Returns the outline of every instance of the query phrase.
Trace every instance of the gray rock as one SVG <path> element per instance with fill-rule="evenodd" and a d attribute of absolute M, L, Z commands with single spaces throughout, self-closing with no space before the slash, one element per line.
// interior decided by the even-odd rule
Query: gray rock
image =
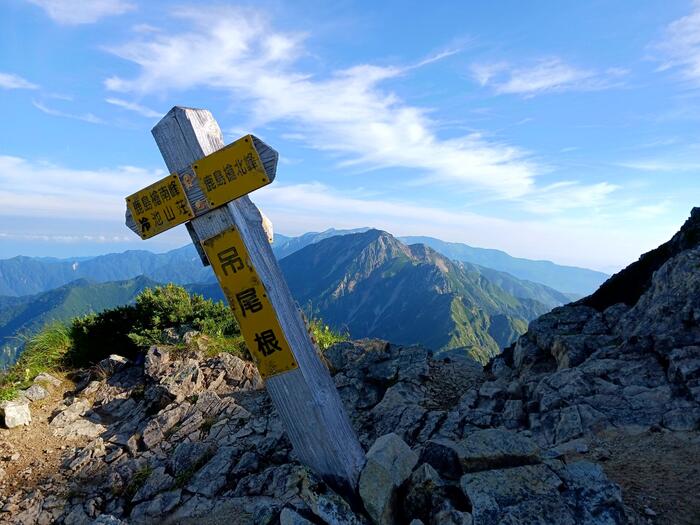
<path fill-rule="evenodd" d="M 6 428 L 14 428 L 20 426 L 28 425 L 32 422 L 29 404 L 25 401 L 2 401 L 0 404 L 0 415 Z"/>
<path fill-rule="evenodd" d="M 459 511 L 452 509 L 449 510 L 443 510 L 439 511 L 432 516 L 430 521 L 430 525 L 473 525 L 473 519 L 471 513 Z"/>
<path fill-rule="evenodd" d="M 566 483 L 567 489 L 563 496 L 570 502 L 571 507 L 576 509 L 577 522 L 588 524 L 614 524 L 627 522 L 620 488 L 615 484 L 609 481 L 599 465 L 586 461 L 580 461 L 568 464 L 565 469 L 560 466 L 558 472 L 562 480 Z"/>
<path fill-rule="evenodd" d="M 418 460 L 417 454 L 411 450 L 405 442 L 395 434 L 391 433 L 378 438 L 367 453 L 367 462 L 361 473 L 359 483 L 359 492 L 366 510 L 377 524 L 394 524 L 395 516 L 394 504 L 397 490 L 410 475 Z"/>
<path fill-rule="evenodd" d="M 94 369 L 98 377 L 107 378 L 105 377 L 110 377 L 123 368 L 128 365 L 130 361 L 126 358 L 112 353 L 110 356 L 98 362 Z"/>
<path fill-rule="evenodd" d="M 169 370 L 168 374 L 160 378 L 160 384 L 174 399 L 175 404 L 181 402 L 188 397 L 201 392 L 204 390 L 204 376 L 196 359 L 187 359 L 186 360 L 177 362 Z"/>
<path fill-rule="evenodd" d="M 313 525 L 313 523 L 302 516 L 294 510 L 286 506 L 280 513 L 280 525 Z"/>
<path fill-rule="evenodd" d="M 474 522 L 478 524 L 497 523 L 512 523 L 544 524 L 555 523 L 565 525 L 575 525 L 577 521 L 573 512 L 561 497 L 560 489 L 563 485 L 561 480 L 545 464 L 523 466 L 498 470 L 491 470 L 466 474 L 461 479 L 460 486 L 472 504 L 472 514 Z"/>
<path fill-rule="evenodd" d="M 158 467 L 153 470 L 148 477 L 145 482 L 138 490 L 131 500 L 134 504 L 151 498 L 157 494 L 173 487 L 175 480 L 165 472 L 165 467 Z"/>
<path fill-rule="evenodd" d="M 196 473 L 187 487 L 189 491 L 209 497 L 213 496 L 221 489 L 225 486 L 227 474 L 231 467 L 236 449 L 233 447 L 227 446 L 219 449 L 215 455 Z"/>
<path fill-rule="evenodd" d="M 176 476 L 186 472 L 194 473 L 197 469 L 203 465 L 206 459 L 214 455 L 216 451 L 216 444 L 200 442 L 181 442 L 176 447 L 169 460 L 170 471 Z"/>
<path fill-rule="evenodd" d="M 58 387 L 62 384 L 61 380 L 50 374 L 43 372 L 36 376 L 33 381 L 34 383 L 39 384 L 50 385 L 54 387 Z"/>
<path fill-rule="evenodd" d="M 180 502 L 182 493 L 180 489 L 160 493 L 150 501 L 146 501 L 134 507 L 131 512 L 130 517 L 130 522 L 136 524 L 149 524 L 154 523 L 155 519 L 161 519 L 173 510 Z"/>
<path fill-rule="evenodd" d="M 112 515 L 102 514 L 94 520 L 93 525 L 127 525 L 127 522 L 123 521 Z"/>
<path fill-rule="evenodd" d="M 63 427 L 76 420 L 82 416 L 91 408 L 91 404 L 87 400 L 78 398 L 73 401 L 72 403 L 62 410 L 51 419 L 50 426 L 58 428 Z"/>
<path fill-rule="evenodd" d="M 160 346 L 154 345 L 149 348 L 144 358 L 144 374 L 157 382 L 167 369 L 170 363 L 170 355 L 167 349 Z"/>
<path fill-rule="evenodd" d="M 499 429 L 487 429 L 473 432 L 465 439 L 457 443 L 446 440 L 438 440 L 427 442 L 420 460 L 430 464 L 442 474 L 451 479 L 457 479 L 462 473 L 532 464 L 540 462 L 540 449 L 533 440 L 515 432 Z"/>
<path fill-rule="evenodd" d="M 49 394 L 47 390 L 38 384 L 34 384 L 25 390 L 20 393 L 31 402 L 35 402 L 46 398 Z"/>

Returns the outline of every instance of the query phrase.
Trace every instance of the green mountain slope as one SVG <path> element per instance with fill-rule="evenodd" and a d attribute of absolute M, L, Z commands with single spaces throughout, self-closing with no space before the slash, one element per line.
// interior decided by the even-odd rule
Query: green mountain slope
<path fill-rule="evenodd" d="M 540 261 L 513 257 L 503 251 L 491 249 L 478 248 L 460 243 L 447 242 L 431 237 L 410 236 L 399 239 L 409 244 L 420 243 L 429 246 L 440 253 L 451 259 L 474 264 L 500 271 L 509 273 L 515 277 L 543 284 L 559 291 L 573 294 L 573 296 L 568 296 L 568 300 L 587 295 L 595 291 L 609 276 L 604 273 L 588 269 L 575 267 L 558 265 L 549 261 Z"/>
<path fill-rule="evenodd" d="M 294 296 L 303 307 L 311 305 L 313 312 L 336 329 L 347 328 L 353 337 L 381 337 L 403 344 L 419 343 L 438 351 L 465 350 L 482 362 L 497 353 L 526 329 L 527 322 L 551 309 L 541 302 L 528 298 L 516 298 L 489 280 L 474 265 L 458 265 L 424 245 L 407 246 L 385 232 L 370 230 L 364 233 L 333 237 L 311 245 L 283 259 L 280 264 Z"/>
<path fill-rule="evenodd" d="M 78 316 L 129 303 L 143 290 L 158 284 L 145 277 L 140 277 L 131 280 L 103 283 L 94 283 L 84 280 L 77 280 L 48 292 L 20 298 L 0 298 L 0 368 L 13 362 L 23 346 L 20 335 L 33 333 L 48 323 L 55 321 L 66 321 Z"/>

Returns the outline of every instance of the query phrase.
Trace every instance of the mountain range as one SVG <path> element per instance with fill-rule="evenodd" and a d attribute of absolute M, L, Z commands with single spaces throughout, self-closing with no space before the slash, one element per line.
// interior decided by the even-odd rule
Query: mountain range
<path fill-rule="evenodd" d="M 383 337 L 407 344 L 421 344 L 437 351 L 467 351 L 483 362 L 525 331 L 529 321 L 555 307 L 569 302 L 572 296 L 540 283 L 522 279 L 497 269 L 450 258 L 422 244 L 407 244 L 385 232 L 362 228 L 355 230 L 331 230 L 294 237 L 277 235 L 273 248 L 295 298 L 310 315 L 321 318 L 335 329 L 348 332 L 354 337 Z M 66 321 L 73 317 L 131 302 L 141 290 L 159 283 L 174 282 L 206 297 L 219 300 L 224 298 L 209 267 L 203 267 L 193 245 L 160 254 L 143 251 L 130 251 L 91 258 L 63 259 L 19 257 L 0 261 L 0 367 L 13 362 L 23 346 L 21 335 L 30 334 L 51 320 Z M 538 262 L 513 259 L 525 267 L 532 262 L 535 274 Z M 579 271 L 547 263 L 562 273 Z M 462 245 L 478 254 L 480 250 Z M 580 277 L 590 270 L 581 270 Z"/>
<path fill-rule="evenodd" d="M 181 248 L 158 254 L 143 250 L 132 250 L 89 258 L 57 259 L 19 256 L 0 261 L 0 296 L 19 296 L 35 294 L 50 290 L 80 278 L 98 282 L 104 282 L 130 279 L 144 275 L 157 282 L 173 282 L 179 284 L 216 282 L 209 267 L 203 267 L 194 247 L 187 245 Z M 426 244 L 450 259 L 474 264 L 508 273 L 515 277 L 542 284 L 566 293 L 569 300 L 592 293 L 609 276 L 592 270 L 558 265 L 548 261 L 537 261 L 512 257 L 502 251 L 471 247 L 465 244 L 451 243 L 428 237 L 398 237 L 407 244 Z M 360 228 L 352 230 L 329 230 L 307 233 L 297 237 L 276 234 L 272 248 L 277 258 L 281 259 L 305 247 L 331 237 L 365 232 L 370 228 Z"/>

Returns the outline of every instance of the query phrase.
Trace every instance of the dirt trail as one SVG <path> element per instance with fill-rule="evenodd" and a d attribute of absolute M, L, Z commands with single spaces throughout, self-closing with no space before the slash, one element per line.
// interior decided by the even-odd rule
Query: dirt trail
<path fill-rule="evenodd" d="M 72 455 L 76 448 L 82 448 L 89 440 L 85 438 L 67 438 L 54 436 L 49 421 L 66 394 L 74 389 L 74 384 L 63 376 L 55 375 L 63 381 L 60 386 L 45 385 L 50 395 L 46 398 L 31 404 L 32 423 L 28 426 L 11 429 L 0 428 L 0 509 L 4 511 L 0 516 L 0 522 L 13 512 L 14 502 L 12 496 L 18 493 L 20 487 L 26 491 L 38 488 L 45 491 L 61 481 L 57 477 L 60 463 L 67 457 Z"/>
<path fill-rule="evenodd" d="M 600 464 L 609 478 L 621 486 L 624 502 L 633 511 L 638 522 L 665 525 L 700 525 L 700 432 L 659 431 L 634 434 L 618 430 L 605 432 L 592 438 L 589 452 L 579 458 L 593 460 Z"/>

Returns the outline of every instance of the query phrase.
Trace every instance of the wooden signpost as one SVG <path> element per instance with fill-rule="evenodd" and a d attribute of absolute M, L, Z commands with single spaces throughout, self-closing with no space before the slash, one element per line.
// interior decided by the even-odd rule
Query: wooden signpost
<path fill-rule="evenodd" d="M 353 492 L 366 458 L 351 426 L 329 372 L 321 361 L 270 247 L 268 237 L 263 228 L 261 214 L 246 194 L 272 182 L 275 178 L 278 154 L 255 136 L 248 135 L 225 147 L 220 128 L 208 110 L 174 107 L 154 128 L 152 132 L 171 175 L 128 197 L 126 219 L 127 226 L 145 239 L 184 222 L 204 264 L 210 264 L 239 323 L 243 336 L 274 403 L 283 421 L 297 457 L 334 486 Z"/>

